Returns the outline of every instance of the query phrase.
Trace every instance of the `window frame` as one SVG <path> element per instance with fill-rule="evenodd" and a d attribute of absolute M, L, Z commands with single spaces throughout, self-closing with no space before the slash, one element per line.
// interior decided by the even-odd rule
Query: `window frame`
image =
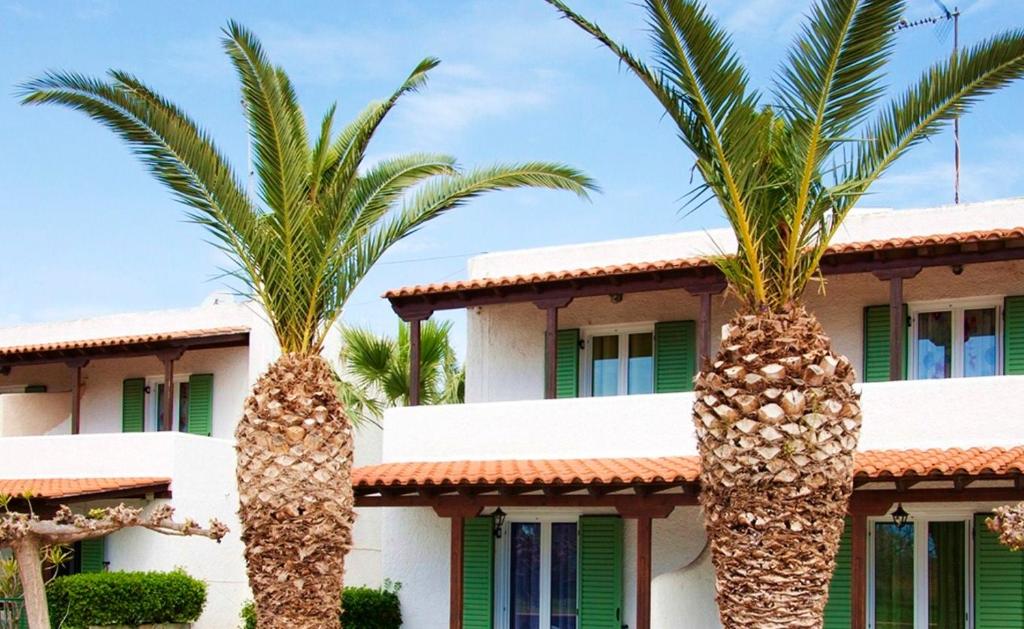
<path fill-rule="evenodd" d="M 146 398 L 144 406 L 143 432 L 163 432 L 157 423 L 160 411 L 157 392 L 157 387 L 165 384 L 164 376 L 145 376 L 145 394 Z M 189 383 L 193 373 L 175 373 L 173 377 L 174 397 L 172 430 L 169 432 L 182 432 L 178 420 L 181 410 L 180 384 Z"/>
<path fill-rule="evenodd" d="M 629 335 L 647 333 L 651 334 L 652 340 L 652 361 L 654 356 L 654 335 L 655 321 L 624 324 L 615 324 L 588 326 L 580 329 L 580 337 L 583 342 L 582 359 L 579 387 L 580 397 L 593 397 L 593 338 L 604 336 L 618 336 L 619 365 L 618 370 L 618 393 L 614 397 L 628 395 L 628 353 Z"/>
<path fill-rule="evenodd" d="M 910 319 L 909 337 L 907 357 L 908 363 L 908 379 L 918 380 L 917 344 L 919 331 L 918 314 L 941 312 L 951 312 L 952 346 L 951 375 L 949 379 L 964 378 L 963 371 L 964 347 L 962 336 L 964 321 L 964 311 L 974 309 L 995 309 L 996 334 L 996 372 L 991 377 L 1003 375 L 1003 332 L 1004 328 L 1003 313 L 1004 296 L 993 296 L 973 298 L 937 300 L 908 303 L 908 315 Z"/>
<path fill-rule="evenodd" d="M 510 615 L 511 595 L 510 573 L 511 565 L 511 523 L 535 523 L 541 525 L 540 572 L 540 603 L 541 629 L 545 629 L 550 622 L 551 608 L 551 559 L 552 523 L 576 524 L 578 541 L 580 511 L 556 514 L 548 513 L 541 514 L 519 513 L 509 514 L 503 524 L 501 538 L 495 540 L 494 567 L 494 629 L 510 629 L 511 623 Z M 577 592 L 577 623 L 578 619 L 578 590 Z"/>
<path fill-rule="evenodd" d="M 965 610 L 964 629 L 974 629 L 974 511 L 970 509 L 944 510 L 929 509 L 926 505 L 918 504 L 909 510 L 913 513 L 907 523 L 914 526 L 914 629 L 929 629 L 927 614 L 929 605 L 928 594 L 929 581 L 927 571 L 928 566 L 927 527 L 930 522 L 964 522 L 965 574 Z M 867 518 L 867 614 L 866 625 L 867 629 L 876 629 L 875 620 L 875 562 L 875 523 L 893 523 L 890 515 Z"/>

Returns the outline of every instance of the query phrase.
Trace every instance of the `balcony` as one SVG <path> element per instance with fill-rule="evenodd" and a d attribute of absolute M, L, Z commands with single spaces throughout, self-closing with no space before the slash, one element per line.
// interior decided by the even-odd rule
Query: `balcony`
<path fill-rule="evenodd" d="M 483 403 L 460 405 L 405 407 L 387 411 L 382 461 L 415 461 L 653 457 L 696 454 L 696 444 L 690 417 L 693 393 Z M 860 446 L 863 450 L 992 446 L 1019 446 L 1024 440 L 1024 415 L 1018 398 L 1024 389 L 1024 376 L 888 382 L 861 385 L 864 421 Z"/>

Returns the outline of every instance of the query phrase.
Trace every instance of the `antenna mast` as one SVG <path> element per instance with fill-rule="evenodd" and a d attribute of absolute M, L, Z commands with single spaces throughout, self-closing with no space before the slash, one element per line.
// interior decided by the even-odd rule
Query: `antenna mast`
<path fill-rule="evenodd" d="M 938 24 L 942 22 L 953 22 L 953 43 L 952 54 L 954 58 L 958 55 L 959 47 L 959 19 L 961 14 L 957 6 L 951 12 L 941 0 L 934 0 L 941 10 L 942 14 L 912 21 L 901 20 L 894 30 L 900 31 L 928 24 Z M 957 114 L 953 121 L 954 153 L 954 204 L 960 204 L 960 151 L 959 118 Z M 939 35 L 943 38 L 948 31 Z"/>

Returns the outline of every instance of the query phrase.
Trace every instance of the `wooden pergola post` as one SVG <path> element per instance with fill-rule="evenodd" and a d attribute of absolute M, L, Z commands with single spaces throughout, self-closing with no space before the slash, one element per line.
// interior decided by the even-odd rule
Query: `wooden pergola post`
<path fill-rule="evenodd" d="M 904 336 L 906 324 L 904 317 L 903 280 L 913 278 L 922 270 L 920 266 L 893 269 L 889 270 L 875 271 L 874 274 L 878 279 L 889 282 L 890 360 L 890 371 L 889 378 L 894 381 L 903 379 L 903 356 Z"/>
<path fill-rule="evenodd" d="M 650 629 L 651 623 L 652 546 L 653 519 L 667 518 L 675 508 L 671 506 L 659 506 L 653 505 L 632 509 L 618 508 L 621 517 L 637 520 L 636 581 L 636 629 Z"/>
<path fill-rule="evenodd" d="M 182 357 L 184 349 L 175 349 L 159 353 L 158 357 L 164 365 L 164 394 L 162 402 L 162 410 L 163 418 L 159 430 L 168 431 L 174 430 L 174 420 L 173 416 L 174 402 L 174 362 Z"/>
<path fill-rule="evenodd" d="M 557 344 L 558 322 L 558 310 L 571 304 L 572 298 L 535 299 L 534 304 L 539 308 L 546 311 L 545 350 L 545 399 L 553 399 L 557 397 Z"/>
<path fill-rule="evenodd" d="M 435 513 L 442 517 L 449 518 L 451 523 L 450 548 L 450 580 L 449 613 L 449 629 L 462 629 L 463 621 L 464 593 L 463 589 L 464 577 L 464 536 L 465 522 L 467 518 L 475 517 L 481 513 L 483 508 L 467 504 L 445 505 L 434 505 Z"/>
<path fill-rule="evenodd" d="M 867 516 L 863 514 L 855 514 L 851 516 L 852 523 L 851 540 L 852 551 L 851 574 L 851 629 L 866 629 L 867 617 L 867 586 L 868 582 L 867 567 Z"/>
<path fill-rule="evenodd" d="M 81 426 L 81 390 L 82 370 L 90 362 L 87 358 L 67 361 L 67 366 L 72 370 L 71 395 L 71 435 L 80 434 Z"/>
<path fill-rule="evenodd" d="M 407 402 L 408 406 L 418 406 L 421 402 L 422 375 L 421 370 L 422 365 L 421 334 L 422 322 L 429 319 L 433 312 L 430 308 L 419 308 L 404 310 L 394 308 L 397 315 L 409 325 L 409 389 Z"/>
<path fill-rule="evenodd" d="M 717 284 L 704 288 L 686 290 L 692 295 L 700 298 L 700 308 L 697 323 L 698 363 L 697 368 L 702 369 L 708 360 L 712 357 L 711 309 L 712 296 L 722 293 L 725 288 L 725 284 Z"/>

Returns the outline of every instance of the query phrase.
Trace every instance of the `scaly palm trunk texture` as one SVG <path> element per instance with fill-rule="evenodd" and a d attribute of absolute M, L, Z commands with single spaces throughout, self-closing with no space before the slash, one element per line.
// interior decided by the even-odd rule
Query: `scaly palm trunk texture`
<path fill-rule="evenodd" d="M 716 360 L 698 375 L 693 412 L 702 463 L 701 497 L 716 575 L 717 601 L 725 629 L 766 629 L 822 626 L 823 612 L 852 487 L 853 458 L 861 426 L 859 395 L 853 390 L 854 370 L 847 359 L 832 352 L 830 340 L 812 314 L 797 303 L 777 313 L 741 313 L 731 320 Z"/>
<path fill-rule="evenodd" d="M 236 430 L 238 455 L 237 476 L 241 506 L 240 515 L 249 581 L 253 590 L 260 629 L 330 629 L 340 627 L 340 595 L 343 583 L 344 558 L 351 545 L 351 532 L 354 520 L 354 501 L 350 479 L 352 463 L 352 430 L 336 394 L 331 369 L 322 358 L 290 354 L 280 357 L 257 382 L 245 405 L 245 413 Z"/>

